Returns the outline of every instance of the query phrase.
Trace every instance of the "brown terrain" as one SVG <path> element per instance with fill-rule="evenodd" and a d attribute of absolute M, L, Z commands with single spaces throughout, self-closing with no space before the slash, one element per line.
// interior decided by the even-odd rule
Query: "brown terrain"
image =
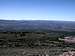
<path fill-rule="evenodd" d="M 65 35 L 65 33 L 63 36 L 63 33 L 59 34 L 61 33 L 51 32 L 47 33 L 49 32 L 4 32 L 2 33 L 1 31 L 0 36 L 0 48 L 1 52 L 0 50 L 0 56 L 56 56 L 63 55 L 64 52 L 73 51 L 75 51 L 75 47 L 74 43 L 69 43 L 71 44 L 66 43 L 63 41 L 59 40 L 59 38 L 64 39 L 66 38 L 64 37 L 68 34 Z M 71 33 L 67 33 L 69 34 Z"/>

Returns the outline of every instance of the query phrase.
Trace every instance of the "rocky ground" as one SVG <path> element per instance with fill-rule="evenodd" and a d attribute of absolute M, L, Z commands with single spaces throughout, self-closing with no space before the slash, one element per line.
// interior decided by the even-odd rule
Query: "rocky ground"
<path fill-rule="evenodd" d="M 57 56 L 61 55 L 65 52 L 71 51 L 75 51 L 75 45 L 73 44 L 65 44 L 65 43 L 58 40 L 58 38 L 63 36 L 63 34 L 58 35 L 60 34 L 58 33 L 54 34 L 56 33 L 31 33 L 25 32 L 27 33 L 0 33 L 0 56 Z"/>
<path fill-rule="evenodd" d="M 75 48 L 66 47 L 66 48 L 57 47 L 54 47 L 50 48 L 2 48 L 4 49 L 0 48 L 0 56 L 36 56 L 40 55 L 39 56 L 41 55 L 44 56 L 42 55 L 47 56 L 58 56 L 63 54 L 64 52 L 73 51 L 75 50 Z"/>

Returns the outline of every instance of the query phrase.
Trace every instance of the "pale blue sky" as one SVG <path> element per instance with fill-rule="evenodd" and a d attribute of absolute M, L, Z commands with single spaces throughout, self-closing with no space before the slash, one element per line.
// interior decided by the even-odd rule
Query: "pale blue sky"
<path fill-rule="evenodd" d="M 0 19 L 14 20 L 16 19 L 19 20 L 17 19 L 22 20 L 60 20 L 71 21 L 75 21 L 75 0 L 0 0 Z"/>

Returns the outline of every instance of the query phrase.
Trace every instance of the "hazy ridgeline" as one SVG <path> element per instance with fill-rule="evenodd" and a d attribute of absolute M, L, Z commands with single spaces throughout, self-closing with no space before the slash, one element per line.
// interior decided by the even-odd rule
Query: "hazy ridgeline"
<path fill-rule="evenodd" d="M 6 31 L 10 32 L 8 31 L 13 32 L 24 32 L 28 31 L 26 32 L 30 31 L 33 32 L 31 31 L 36 31 L 40 32 L 41 31 L 46 31 L 44 32 L 48 31 L 46 32 L 55 31 L 75 31 L 75 22 L 69 21 L 51 21 L 37 20 L 24 21 L 20 20 L 22 21 L 12 20 L 0 20 L 0 32 L 8 32 Z"/>

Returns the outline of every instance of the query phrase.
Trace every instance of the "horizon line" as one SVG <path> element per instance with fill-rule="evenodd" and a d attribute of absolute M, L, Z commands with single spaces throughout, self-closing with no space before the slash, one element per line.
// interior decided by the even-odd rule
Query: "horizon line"
<path fill-rule="evenodd" d="M 0 19 L 1 20 L 7 20 L 12 21 L 10 20 L 17 21 L 75 21 L 73 20 L 56 20 L 44 19 Z"/>

